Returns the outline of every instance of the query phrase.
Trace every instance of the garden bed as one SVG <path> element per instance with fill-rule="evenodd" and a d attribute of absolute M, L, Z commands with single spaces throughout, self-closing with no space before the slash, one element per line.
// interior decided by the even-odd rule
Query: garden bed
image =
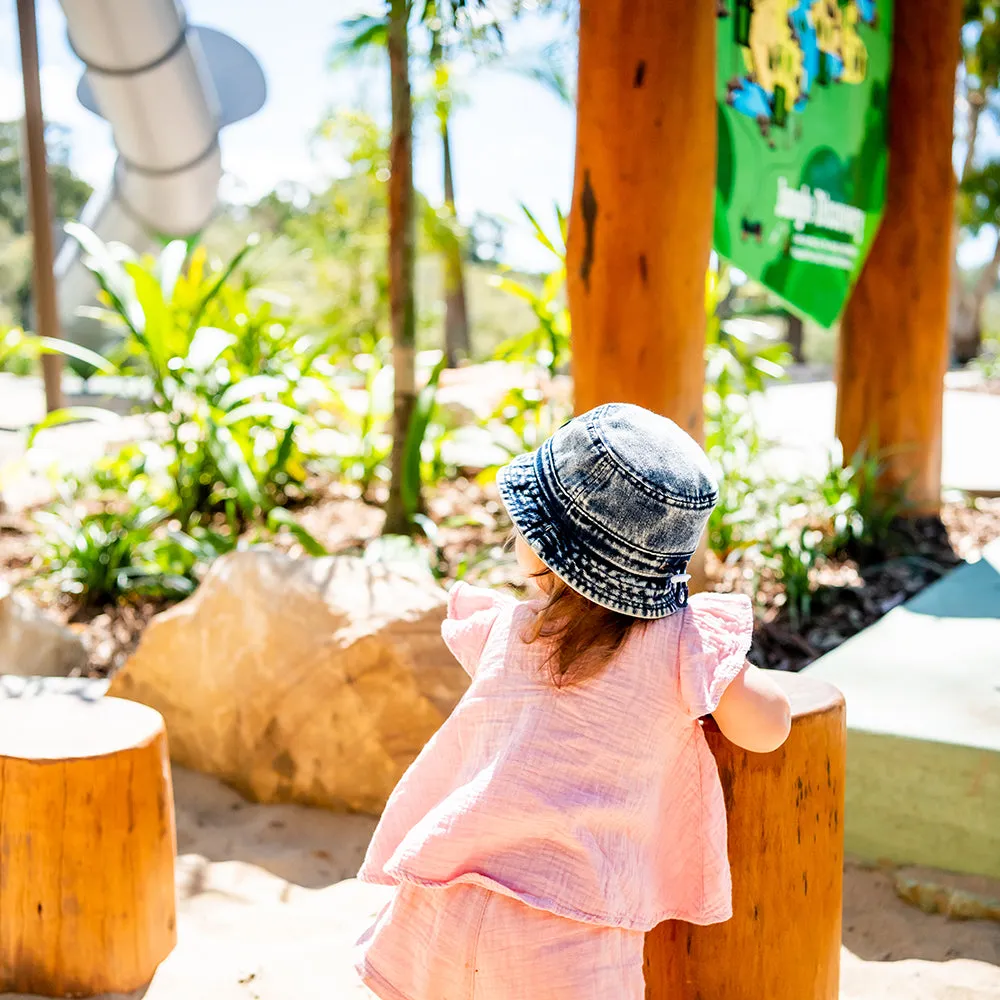
<path fill-rule="evenodd" d="M 947 502 L 939 519 L 912 520 L 897 534 L 898 550 L 861 566 L 852 559 L 828 559 L 813 570 L 814 587 L 809 614 L 794 622 L 788 613 L 782 581 L 753 552 L 725 563 L 709 552 L 706 565 L 709 589 L 745 592 L 755 600 L 758 622 L 751 659 L 762 666 L 796 672 L 934 582 L 963 559 L 976 559 L 986 542 L 1000 536 L 1000 499 Z M 457 578 L 491 586 L 511 586 L 523 592 L 525 583 L 505 545 L 510 527 L 493 490 L 460 479 L 437 488 L 428 500 L 428 512 L 438 527 L 434 544 L 422 542 L 421 551 L 444 585 Z M 0 518 L 0 570 L 13 583 L 21 582 L 37 600 L 84 637 L 90 651 L 90 670 L 96 676 L 112 674 L 135 648 L 150 617 L 169 606 L 164 600 L 137 600 L 106 607 L 84 607 L 32 577 L 38 537 L 28 514 Z M 332 554 L 361 552 L 379 537 L 384 514 L 378 507 L 329 488 L 315 503 L 297 512 L 301 524 Z M 301 551 L 293 536 L 281 534 L 272 543 L 290 551 Z"/>

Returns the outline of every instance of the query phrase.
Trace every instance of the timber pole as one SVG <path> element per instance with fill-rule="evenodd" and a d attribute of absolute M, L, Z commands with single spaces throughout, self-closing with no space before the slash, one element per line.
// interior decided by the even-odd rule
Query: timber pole
<path fill-rule="evenodd" d="M 662 0 L 581 0 L 576 167 L 569 230 L 567 282 L 572 325 L 573 372 L 577 413 L 611 400 L 635 403 L 670 417 L 695 438 L 702 439 L 705 329 L 705 276 L 711 248 L 717 139 L 715 87 L 716 9 L 712 2 L 663 4 Z"/>
<path fill-rule="evenodd" d="M 28 188 L 27 195 L 33 252 L 33 298 L 36 332 L 39 336 L 56 339 L 60 336 L 54 270 L 54 255 L 40 82 L 35 0 L 17 0 L 17 11 L 23 84 Z M 62 359 L 58 354 L 42 354 L 41 360 L 47 411 L 51 412 L 63 406 L 61 383 Z"/>
<path fill-rule="evenodd" d="M 949 349 L 948 325 L 955 180 L 952 163 L 953 103 L 962 9 L 961 0 L 924 0 L 894 5 L 893 67 L 889 97 L 889 159 L 886 206 L 882 224 L 844 314 L 840 337 L 838 365 L 837 432 L 847 459 L 861 446 L 884 459 L 881 484 L 886 491 L 904 487 L 914 514 L 937 512 L 940 503 L 943 384 Z"/>

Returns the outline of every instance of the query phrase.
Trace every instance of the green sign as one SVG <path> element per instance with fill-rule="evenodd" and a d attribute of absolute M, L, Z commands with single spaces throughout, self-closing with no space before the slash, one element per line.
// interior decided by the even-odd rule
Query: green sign
<path fill-rule="evenodd" d="M 781 297 L 792 310 L 829 327 L 838 319 L 876 232 L 884 206 L 887 159 L 886 134 L 892 12 L 891 0 L 717 0 L 718 23 L 717 93 L 718 105 L 718 164 L 714 245 L 718 254 Z"/>

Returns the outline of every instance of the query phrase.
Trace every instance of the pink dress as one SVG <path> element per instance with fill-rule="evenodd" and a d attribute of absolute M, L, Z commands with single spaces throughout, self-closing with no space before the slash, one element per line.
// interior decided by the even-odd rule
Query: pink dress
<path fill-rule="evenodd" d="M 601 675 L 577 685 L 556 689 L 547 676 L 544 644 L 522 642 L 533 613 L 531 605 L 459 583 L 451 592 L 443 638 L 473 679 L 464 698 L 393 790 L 358 878 L 399 887 L 394 899 L 362 941 L 359 970 L 372 991 L 387 1000 L 455 1000 L 633 998 L 643 997 L 641 965 L 644 932 L 670 917 L 706 925 L 731 917 L 731 885 L 727 854 L 725 805 L 718 773 L 698 719 L 714 710 L 726 686 L 743 670 L 753 628 L 749 599 L 734 595 L 699 594 L 683 612 L 636 627 Z"/>

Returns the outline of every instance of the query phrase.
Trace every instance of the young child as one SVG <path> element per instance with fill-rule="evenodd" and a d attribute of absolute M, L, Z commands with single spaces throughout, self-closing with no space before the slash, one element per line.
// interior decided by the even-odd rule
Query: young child
<path fill-rule="evenodd" d="M 703 451 L 672 422 L 635 406 L 609 403 L 570 421 L 535 452 L 515 460 L 498 475 L 500 494 L 516 529 L 517 561 L 539 586 L 541 597 L 524 602 L 459 583 L 451 592 L 442 635 L 472 679 L 466 695 L 394 789 L 359 874 L 362 880 L 396 886 L 392 899 L 359 943 L 358 972 L 381 1000 L 643 1000 L 643 933 L 668 918 L 708 925 L 732 916 L 724 801 L 718 773 L 698 720 L 711 713 L 727 738 L 750 750 L 768 753 L 788 735 L 791 710 L 781 690 L 745 660 L 752 633 L 752 606 L 744 596 L 688 593 L 686 568 L 718 496 Z"/>

